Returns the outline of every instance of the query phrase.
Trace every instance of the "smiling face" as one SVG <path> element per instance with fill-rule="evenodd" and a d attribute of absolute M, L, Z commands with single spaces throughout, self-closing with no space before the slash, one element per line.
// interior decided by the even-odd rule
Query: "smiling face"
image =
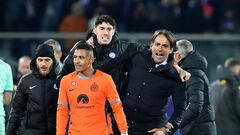
<path fill-rule="evenodd" d="M 104 22 L 100 24 L 95 27 L 93 31 L 94 33 L 95 35 L 96 33 L 98 43 L 101 45 L 108 45 L 112 40 L 113 34 L 114 36 L 115 31 L 114 27 L 109 23 Z"/>
<path fill-rule="evenodd" d="M 153 43 L 152 41 L 151 47 L 152 57 L 155 63 L 161 63 L 167 59 L 169 55 L 170 54 L 171 54 L 173 50 L 174 49 L 170 47 L 170 43 L 167 38 L 163 35 L 158 35 L 155 39 Z"/>

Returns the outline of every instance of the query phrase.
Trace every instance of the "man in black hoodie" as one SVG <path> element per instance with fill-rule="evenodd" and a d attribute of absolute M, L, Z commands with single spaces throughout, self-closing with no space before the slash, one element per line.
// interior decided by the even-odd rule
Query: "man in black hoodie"
<path fill-rule="evenodd" d="M 207 61 L 205 57 L 203 56 L 198 52 L 194 50 L 193 51 L 193 46 L 191 42 L 187 40 L 180 40 L 176 42 L 176 50 L 174 54 L 174 58 L 177 63 L 185 70 L 190 73 L 191 73 L 191 77 L 187 82 L 186 80 L 187 100 L 188 104 L 186 112 L 184 114 L 183 120 L 181 121 L 180 126 L 182 135 L 216 135 L 216 132 L 215 117 L 213 108 L 210 103 L 209 94 L 209 82 L 205 72 L 207 68 Z"/>
<path fill-rule="evenodd" d="M 55 69 L 56 61 L 54 57 L 54 52 L 52 47 L 45 44 L 40 44 L 37 49 L 35 57 L 31 61 L 30 65 L 32 72 L 22 77 L 18 85 L 13 101 L 9 119 L 6 134 L 9 135 L 16 135 L 19 128 L 21 124 L 21 120 L 25 117 L 26 119 L 25 126 L 24 135 L 56 135 L 56 114 L 58 94 L 58 89 L 56 85 L 56 76 Z"/>

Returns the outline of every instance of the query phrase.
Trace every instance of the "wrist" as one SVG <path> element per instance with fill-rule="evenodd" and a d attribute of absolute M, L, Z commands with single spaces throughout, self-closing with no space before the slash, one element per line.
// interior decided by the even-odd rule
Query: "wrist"
<path fill-rule="evenodd" d="M 178 66 L 178 62 L 174 61 L 173 60 L 172 65 L 175 66 L 173 67 Z"/>
<path fill-rule="evenodd" d="M 164 124 L 165 132 L 166 133 L 171 133 L 171 129 L 173 129 L 174 128 L 172 124 L 168 122 L 167 122 L 165 126 Z"/>
<path fill-rule="evenodd" d="M 127 131 L 123 131 L 122 130 L 121 135 L 128 135 L 128 132 Z"/>
<path fill-rule="evenodd" d="M 165 125 L 164 127 L 165 131 L 165 135 L 167 132 L 168 134 L 171 133 L 171 129 Z"/>
<path fill-rule="evenodd" d="M 172 124 L 168 122 L 167 122 L 164 127 L 166 127 L 170 129 L 173 129 L 174 128 Z"/>

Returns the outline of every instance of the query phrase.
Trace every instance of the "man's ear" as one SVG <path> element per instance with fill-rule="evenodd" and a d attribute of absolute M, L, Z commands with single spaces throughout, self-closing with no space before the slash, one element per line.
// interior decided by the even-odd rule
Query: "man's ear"
<path fill-rule="evenodd" d="M 92 33 L 96 34 L 96 28 L 94 27 L 92 31 Z"/>
<path fill-rule="evenodd" d="M 174 53 L 173 52 L 173 48 L 171 48 L 170 54 Z"/>
<path fill-rule="evenodd" d="M 92 65 L 94 63 L 95 59 L 95 57 L 91 57 L 90 60 Z"/>
<path fill-rule="evenodd" d="M 181 55 L 179 53 L 175 52 L 174 53 L 174 60 L 178 63 L 181 59 Z"/>

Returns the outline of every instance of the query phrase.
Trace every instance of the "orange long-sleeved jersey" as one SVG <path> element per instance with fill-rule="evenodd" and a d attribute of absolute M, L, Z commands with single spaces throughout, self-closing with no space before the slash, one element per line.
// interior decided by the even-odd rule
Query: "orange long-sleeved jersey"
<path fill-rule="evenodd" d="M 126 122 L 126 118 L 124 114 L 121 102 L 114 83 L 110 75 L 104 73 L 97 69 L 96 72 L 93 76 L 88 78 L 84 78 L 80 76 L 75 72 L 70 73 L 61 80 L 60 86 L 60 90 L 58 102 L 57 117 L 57 135 L 65 135 L 66 127 L 68 119 L 68 108 L 70 108 L 70 122 L 68 131 L 69 135 L 105 135 L 109 134 L 109 129 L 106 117 L 106 110 L 105 106 L 106 102 L 104 101 L 108 100 L 111 105 L 113 112 L 119 128 L 121 132 L 127 131 L 128 127 Z"/>

